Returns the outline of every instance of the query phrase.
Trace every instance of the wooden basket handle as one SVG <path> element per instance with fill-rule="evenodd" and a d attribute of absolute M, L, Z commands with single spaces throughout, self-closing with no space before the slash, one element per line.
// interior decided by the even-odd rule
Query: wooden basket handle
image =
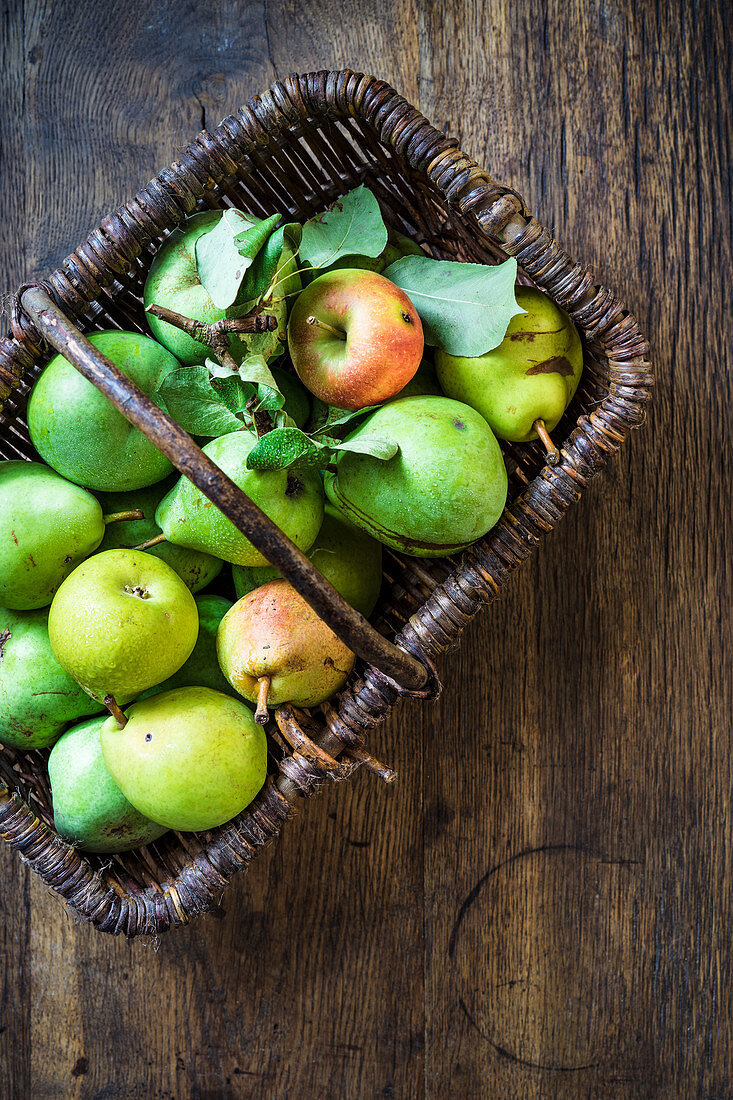
<path fill-rule="evenodd" d="M 206 456 L 189 435 L 102 354 L 59 309 L 42 288 L 35 286 L 25 290 L 21 297 L 21 303 L 46 341 L 58 351 L 89 381 L 187 477 L 193 482 L 281 573 L 351 650 L 409 691 L 417 691 L 427 683 L 428 675 L 425 666 L 413 656 L 381 636 L 362 615 L 353 609 L 274 522 Z"/>

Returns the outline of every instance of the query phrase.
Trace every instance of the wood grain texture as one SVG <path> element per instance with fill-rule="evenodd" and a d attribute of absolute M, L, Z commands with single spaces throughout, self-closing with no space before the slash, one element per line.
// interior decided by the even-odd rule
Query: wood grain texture
<path fill-rule="evenodd" d="M 723 3 L 657 5 L 603 0 L 515 4 L 497 0 L 366 0 L 351 14 L 333 0 L 129 5 L 27 0 L 3 5 L 0 228 L 5 291 L 55 265 L 109 209 L 136 189 L 203 123 L 208 125 L 286 72 L 345 65 L 383 75 L 502 181 L 514 185 L 560 240 L 625 297 L 650 336 L 659 382 L 649 424 L 631 442 L 443 666 L 446 693 L 436 706 L 407 706 L 378 731 L 372 748 L 401 774 L 397 787 L 386 791 L 366 776 L 324 792 L 225 896 L 223 913 L 151 943 L 119 943 L 73 923 L 6 849 L 2 850 L 0 1092 L 3 1097 L 268 1097 L 540 1098 L 733 1097 L 730 907 L 731 870 L 730 461 L 726 457 L 731 408 L 730 56 Z"/>

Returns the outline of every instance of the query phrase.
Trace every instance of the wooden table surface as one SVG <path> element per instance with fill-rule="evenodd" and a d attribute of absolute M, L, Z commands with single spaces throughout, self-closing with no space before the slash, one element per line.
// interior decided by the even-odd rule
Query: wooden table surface
<path fill-rule="evenodd" d="M 120 5 L 100 0 L 6 0 L 1 7 L 2 74 L 0 228 L 3 292 L 50 270 L 117 203 L 127 198 L 192 136 L 289 71 L 349 67 L 385 77 L 501 180 L 515 186 L 563 244 L 625 298 L 651 338 L 658 383 L 649 420 L 442 667 L 446 690 L 438 705 L 406 705 L 373 737 L 373 750 L 399 770 L 400 784 L 388 790 L 366 775 L 323 792 L 224 897 L 222 912 L 154 942 L 121 942 L 78 925 L 4 847 L 0 899 L 0 1097 L 9 1098 L 382 1098 L 733 1098 L 731 947 L 731 700 L 730 629 L 731 377 L 730 66 L 724 5 L 592 0 L 514 3 L 509 0 L 270 0 L 248 3 L 158 0 Z"/>

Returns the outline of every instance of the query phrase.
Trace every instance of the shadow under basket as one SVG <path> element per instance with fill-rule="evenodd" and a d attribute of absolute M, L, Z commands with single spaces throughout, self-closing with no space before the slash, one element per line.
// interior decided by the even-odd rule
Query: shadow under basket
<path fill-rule="evenodd" d="M 141 301 L 144 280 L 155 251 L 169 232 L 196 210 L 234 206 L 263 217 L 279 211 L 292 220 L 305 220 L 363 182 L 375 193 L 388 224 L 415 239 L 433 257 L 491 264 L 515 256 L 521 282 L 539 286 L 570 314 L 584 339 L 584 370 L 579 390 L 554 434 L 561 460 L 549 467 L 541 444 L 501 444 L 510 478 L 505 514 L 488 536 L 454 558 L 414 560 L 386 550 L 382 597 L 370 627 L 340 606 L 331 588 L 261 520 L 246 513 L 248 499 L 234 489 L 227 512 L 249 532 L 263 523 L 260 541 L 296 586 L 362 656 L 339 699 L 308 712 L 281 706 L 268 726 L 268 780 L 253 804 L 231 822 L 205 833 L 170 834 L 143 849 L 112 857 L 87 856 L 67 844 L 54 831 L 45 751 L 0 750 L 0 833 L 50 888 L 63 897 L 76 915 L 104 931 L 129 936 L 159 933 L 215 906 L 233 874 L 243 869 L 296 811 L 297 798 L 316 794 L 324 779 L 341 780 L 362 766 L 389 783 L 396 775 L 366 751 L 365 741 L 403 695 L 434 699 L 441 690 L 433 659 L 455 644 L 466 624 L 497 595 L 513 571 L 554 527 L 632 430 L 643 423 L 651 382 L 647 344 L 635 319 L 611 291 L 599 286 L 587 268 L 569 257 L 511 189 L 500 186 L 386 83 L 348 70 L 288 76 L 209 132 L 203 130 L 172 164 L 111 215 L 42 283 L 20 289 L 11 306 L 11 335 L 0 341 L 0 456 L 36 460 L 24 419 L 30 388 L 61 337 L 111 328 L 148 332 Z M 187 476 L 203 478 L 197 448 L 185 438 L 169 452 Z M 226 485 L 209 493 L 220 504 Z"/>

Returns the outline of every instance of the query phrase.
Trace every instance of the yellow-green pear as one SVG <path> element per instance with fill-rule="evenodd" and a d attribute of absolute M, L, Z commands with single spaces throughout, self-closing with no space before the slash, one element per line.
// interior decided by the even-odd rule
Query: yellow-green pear
<path fill-rule="evenodd" d="M 186 687 L 163 693 L 132 704 L 127 710 L 124 729 L 111 716 L 101 728 L 101 746 L 107 768 L 129 802 L 146 817 L 172 829 L 192 831 L 214 828 L 236 816 L 253 800 L 265 781 L 267 750 L 265 733 L 255 722 L 251 711 L 242 701 L 204 687 Z"/>
<path fill-rule="evenodd" d="M 49 614 L 49 637 L 56 660 L 88 692 L 102 699 L 111 694 L 119 703 L 170 677 L 187 659 L 195 647 L 198 631 L 198 613 L 193 595 L 173 569 L 158 558 L 136 550 L 110 550 L 87 559 L 62 584 L 55 596 Z"/>
<path fill-rule="evenodd" d="M 474 358 L 455 356 L 438 349 L 434 358 L 438 379 L 446 394 L 469 405 L 481 413 L 499 438 L 517 442 L 527 442 L 540 436 L 548 446 L 546 435 L 556 427 L 578 386 L 583 367 L 583 353 L 580 338 L 569 316 L 546 295 L 537 289 L 519 287 L 516 291 L 516 302 L 526 312 L 512 317 L 502 344 L 490 352 Z"/>

